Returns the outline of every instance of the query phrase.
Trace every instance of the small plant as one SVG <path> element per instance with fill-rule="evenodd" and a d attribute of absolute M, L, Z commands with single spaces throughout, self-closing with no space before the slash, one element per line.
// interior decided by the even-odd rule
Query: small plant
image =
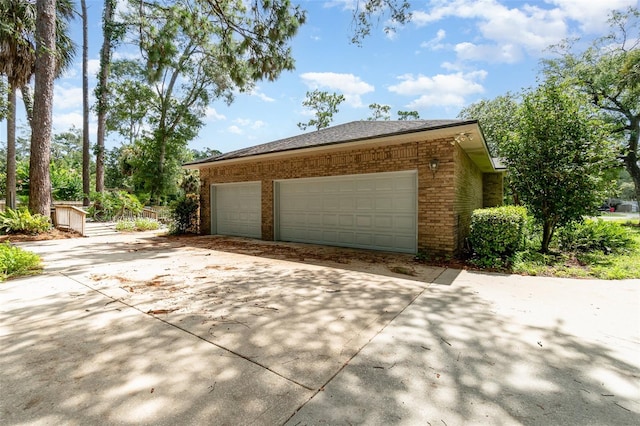
<path fill-rule="evenodd" d="M 115 230 L 122 232 L 145 231 L 160 229 L 160 224 L 157 220 L 146 218 L 134 218 L 136 219 L 121 220 L 116 223 Z"/>
<path fill-rule="evenodd" d="M 46 216 L 39 214 L 32 214 L 26 209 L 7 209 L 3 212 L 0 212 L 0 232 L 4 234 L 15 234 L 19 233 L 24 234 L 37 234 L 47 232 L 51 227 L 50 219 Z"/>
<path fill-rule="evenodd" d="M 565 251 L 588 253 L 596 251 L 600 251 L 606 254 L 613 253 L 622 253 L 631 249 L 634 247 L 634 240 L 630 232 L 625 227 L 618 223 L 605 221 L 601 219 L 595 220 L 588 219 L 584 221 L 571 224 L 560 229 L 558 233 L 558 243 L 560 248 Z"/>
<path fill-rule="evenodd" d="M 41 268 L 41 260 L 39 256 L 34 253 L 24 250 L 18 247 L 12 246 L 8 243 L 0 244 L 0 281 L 4 281 L 8 278 L 16 276 L 32 274 L 38 272 Z"/>
<path fill-rule="evenodd" d="M 420 249 L 414 258 L 414 261 L 421 263 L 428 263 L 431 258 L 431 257 L 427 251 L 423 249 Z"/>

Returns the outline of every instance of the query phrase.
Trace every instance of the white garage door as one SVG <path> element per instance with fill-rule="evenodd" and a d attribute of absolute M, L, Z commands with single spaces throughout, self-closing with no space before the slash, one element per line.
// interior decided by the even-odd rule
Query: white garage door
<path fill-rule="evenodd" d="M 211 186 L 211 198 L 212 202 L 211 211 L 213 212 L 212 219 L 212 234 L 238 236 L 242 236 L 254 238 L 261 238 L 261 182 L 250 182 L 248 183 L 217 184 Z"/>
<path fill-rule="evenodd" d="M 294 179 L 277 182 L 277 239 L 284 241 L 291 241 L 401 252 L 415 253 L 417 245 L 417 178 L 415 172 L 398 172 L 303 179 Z"/>

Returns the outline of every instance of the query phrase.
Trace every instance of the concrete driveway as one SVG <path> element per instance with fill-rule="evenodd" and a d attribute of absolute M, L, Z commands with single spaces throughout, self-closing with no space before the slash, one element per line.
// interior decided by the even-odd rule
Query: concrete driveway
<path fill-rule="evenodd" d="M 0 424 L 232 424 L 433 424 L 640 424 L 640 281 L 598 281 L 528 278 L 432 268 L 432 277 L 424 282 L 314 264 L 271 259 L 193 247 L 142 233 L 20 244 L 42 255 L 46 263 L 45 275 L 0 283 Z"/>

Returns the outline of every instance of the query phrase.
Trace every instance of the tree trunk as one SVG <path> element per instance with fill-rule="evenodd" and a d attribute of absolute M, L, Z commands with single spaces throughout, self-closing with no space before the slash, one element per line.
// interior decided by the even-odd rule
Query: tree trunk
<path fill-rule="evenodd" d="M 16 90 L 15 85 L 9 83 L 8 98 L 8 112 L 6 125 L 7 125 L 7 153 L 6 176 L 6 208 L 16 209 L 16 122 Z"/>
<path fill-rule="evenodd" d="M 90 165 L 91 159 L 90 155 L 89 124 L 89 100 L 88 77 L 88 21 L 86 4 L 86 0 L 81 0 L 83 32 L 82 82 L 83 92 L 83 151 L 82 170 L 83 192 L 83 206 L 89 206 L 90 202 L 89 194 L 90 192 Z"/>
<path fill-rule="evenodd" d="M 100 68 L 97 95 L 97 116 L 96 167 L 96 192 L 100 193 L 104 192 L 104 157 L 106 128 L 106 108 L 108 91 L 107 87 L 110 68 L 111 55 L 113 31 L 112 32 L 114 5 L 114 0 L 106 0 L 103 18 L 103 43 L 100 54 Z"/>
<path fill-rule="evenodd" d="M 549 220 L 545 220 L 543 223 L 543 236 L 541 246 L 541 253 L 545 253 L 545 254 L 549 252 L 549 246 L 551 242 L 553 236 L 555 225 L 555 221 Z"/>
<path fill-rule="evenodd" d="M 53 86 L 56 67 L 56 60 L 54 55 L 56 47 L 56 0 L 39 0 L 36 5 L 37 9 L 36 22 L 36 56 L 34 102 L 33 119 L 37 124 L 32 130 L 30 154 L 30 177 L 29 208 L 31 212 L 49 216 L 51 205 L 51 186 L 49 169 L 52 123 Z"/>
<path fill-rule="evenodd" d="M 26 113 L 28 123 L 30 128 L 33 128 L 33 98 L 30 84 L 26 84 L 21 87 L 21 92 Z"/>

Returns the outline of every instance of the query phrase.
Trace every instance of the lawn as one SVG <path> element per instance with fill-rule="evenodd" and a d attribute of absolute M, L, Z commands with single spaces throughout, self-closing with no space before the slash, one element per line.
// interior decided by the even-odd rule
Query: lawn
<path fill-rule="evenodd" d="M 589 278 L 594 278 L 611 280 L 628 279 L 640 279 L 640 225 L 627 223 L 624 219 L 619 222 L 625 224 L 624 228 L 629 234 L 635 243 L 630 249 L 619 252 L 606 253 L 602 251 L 597 251 L 586 253 L 556 252 L 544 255 L 534 250 L 529 250 L 518 253 L 514 258 L 509 272 L 517 274 L 564 277 Z"/>

